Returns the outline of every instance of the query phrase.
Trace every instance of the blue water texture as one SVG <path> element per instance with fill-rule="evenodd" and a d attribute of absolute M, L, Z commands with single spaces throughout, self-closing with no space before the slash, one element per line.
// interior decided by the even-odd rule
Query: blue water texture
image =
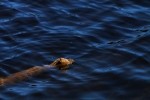
<path fill-rule="evenodd" d="M 71 58 L 75 59 L 75 63 L 65 72 L 55 69 L 48 71 L 37 76 L 13 85 L 0 88 L 0 100 L 78 100 L 150 100 L 150 0 L 0 0 L 0 77 L 5 77 L 17 72 L 30 68 L 37 65 L 41 66 L 45 64 L 49 64 L 57 58 L 62 57 Z"/>

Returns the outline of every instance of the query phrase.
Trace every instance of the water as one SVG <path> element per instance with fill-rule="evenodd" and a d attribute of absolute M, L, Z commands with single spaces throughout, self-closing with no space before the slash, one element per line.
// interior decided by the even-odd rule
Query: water
<path fill-rule="evenodd" d="M 150 94 L 150 43 L 150 0 L 70 0 L 0 0 L 0 48 L 0 76 L 4 77 L 16 72 L 21 71 L 36 65 L 41 65 L 48 64 L 59 57 L 74 58 L 76 61 L 67 72 L 63 72 L 56 70 L 52 70 L 15 85 L 1 88 L 0 93 L 0 100 L 16 100 L 21 98 L 27 100 L 47 100 L 51 99 L 78 100 L 76 99 L 85 100 L 150 100 Z"/>

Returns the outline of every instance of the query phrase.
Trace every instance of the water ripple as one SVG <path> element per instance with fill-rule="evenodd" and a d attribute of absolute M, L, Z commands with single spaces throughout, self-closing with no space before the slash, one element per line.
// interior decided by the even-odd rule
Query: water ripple
<path fill-rule="evenodd" d="M 65 57 L 72 58 L 76 61 L 68 71 L 63 72 L 53 69 L 38 76 L 29 79 L 20 83 L 14 84 L 13 86 L 1 87 L 0 94 L 0 99 L 5 100 L 9 99 L 14 100 L 21 98 L 27 100 L 38 99 L 42 99 L 46 100 L 50 98 L 53 99 L 79 99 L 83 100 L 87 99 L 102 100 L 149 100 L 150 96 L 149 97 L 150 72 L 149 68 L 150 64 L 150 53 L 149 49 L 150 35 L 150 7 L 149 9 L 150 2 L 147 0 L 143 1 L 135 0 L 130 1 L 122 0 L 96 0 L 98 1 L 90 0 L 38 0 L 34 1 L 28 0 L 21 1 L 17 0 L 1 0 L 0 5 L 0 34 L 1 32 L 0 41 L 0 76 L 4 77 L 16 72 L 30 68 L 36 65 L 41 65 L 48 64 L 58 57 Z"/>

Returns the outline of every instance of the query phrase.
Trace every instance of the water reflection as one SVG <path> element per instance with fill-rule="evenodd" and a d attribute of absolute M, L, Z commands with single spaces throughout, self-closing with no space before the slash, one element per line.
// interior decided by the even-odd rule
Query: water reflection
<path fill-rule="evenodd" d="M 0 93 L 0 99 L 19 99 L 20 97 L 26 99 L 46 99 L 50 98 L 55 99 L 83 99 L 116 100 L 149 100 L 149 83 L 150 85 L 149 73 L 150 59 L 149 57 L 150 27 L 149 23 L 150 13 L 149 7 L 150 3 L 149 1 L 140 1 L 134 0 L 130 1 L 104 0 L 99 1 L 83 0 L 70 1 L 68 0 L 59 0 L 51 1 L 47 0 L 43 1 L 39 0 L 35 1 L 26 0 L 22 1 L 14 0 L 13 1 L 7 0 L 1 0 L 0 7 L 0 34 L 1 32 L 0 41 L 0 76 L 6 76 L 32 67 L 37 65 L 41 66 L 50 62 L 57 58 L 62 57 L 72 58 L 76 60 L 76 63 L 69 70 L 62 72 L 56 70 L 52 70 L 15 85 L 1 88 Z"/>

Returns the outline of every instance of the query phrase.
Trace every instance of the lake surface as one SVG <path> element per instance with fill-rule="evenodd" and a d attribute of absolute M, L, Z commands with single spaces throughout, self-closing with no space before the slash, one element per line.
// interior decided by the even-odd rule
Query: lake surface
<path fill-rule="evenodd" d="M 59 57 L 73 58 L 76 62 L 72 65 L 70 69 L 64 72 L 54 69 L 37 76 L 11 86 L 4 87 L 0 89 L 0 100 L 16 100 L 20 99 L 25 100 L 150 100 L 150 0 L 0 0 L 0 72 L 0 76 L 4 77 L 16 72 L 18 72 L 32 67 L 38 65 L 42 65 L 50 63 Z"/>

